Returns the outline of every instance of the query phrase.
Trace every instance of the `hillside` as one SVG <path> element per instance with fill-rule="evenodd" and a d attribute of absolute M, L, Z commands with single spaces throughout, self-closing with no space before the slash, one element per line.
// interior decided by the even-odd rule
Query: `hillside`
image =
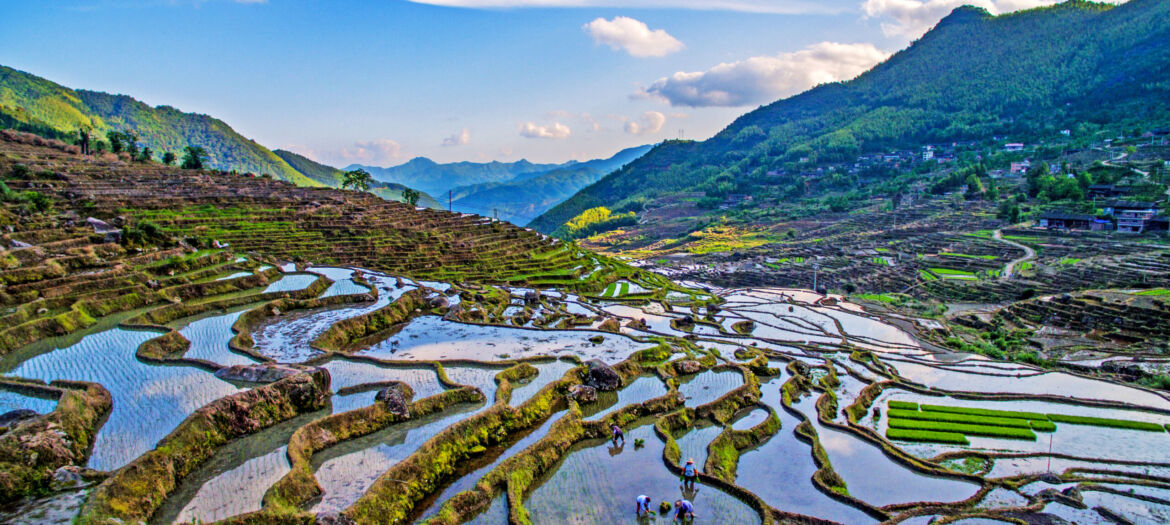
<path fill-rule="evenodd" d="M 330 187 L 340 187 L 345 173 L 339 169 L 319 163 L 301 155 L 285 150 L 277 149 L 272 152 L 305 176 L 322 185 Z M 390 200 L 402 200 L 401 193 L 407 187 L 402 185 L 382 182 L 376 182 L 371 185 L 370 191 L 381 197 Z M 424 192 L 420 195 L 419 206 L 437 209 L 441 208 L 440 204 L 428 194 Z"/>
<path fill-rule="evenodd" d="M 134 131 L 140 138 L 140 142 L 160 155 L 165 151 L 179 153 L 188 145 L 203 146 L 209 154 L 211 168 L 266 174 L 301 185 L 315 185 L 319 183 L 299 172 L 267 148 L 242 136 L 221 120 L 205 115 L 183 112 L 169 106 L 151 107 L 129 96 L 71 89 L 42 78 L 0 65 L 0 126 L 61 138 L 76 137 L 76 132 L 83 127 L 91 128 L 97 137 L 103 137 L 107 131 Z"/>
<path fill-rule="evenodd" d="M 522 174 L 512 181 L 456 187 L 452 190 L 455 210 L 488 215 L 498 211 L 499 218 L 518 224 L 524 224 L 606 175 L 641 156 L 651 149 L 650 144 L 622 150 L 608 159 L 598 159 L 572 164 L 545 172 Z"/>
<path fill-rule="evenodd" d="M 1166 125 L 1170 111 L 1170 26 L 1170 3 L 1158 0 L 1134 0 L 1116 7 L 1076 0 L 1064 4 L 995 17 L 980 8 L 958 8 L 913 45 L 850 82 L 827 84 L 747 113 L 706 142 L 672 141 L 662 144 L 637 161 L 595 183 L 533 221 L 530 226 L 547 233 L 584 211 L 595 206 L 624 207 L 644 199 L 685 192 L 703 192 L 710 196 L 755 192 L 772 170 L 800 171 L 833 163 L 848 163 L 864 154 L 959 140 L 985 140 L 1004 135 L 1018 142 L 1038 141 L 1069 129 L 1074 137 L 1110 131 Z"/>
<path fill-rule="evenodd" d="M 484 163 L 467 162 L 439 163 L 424 157 L 417 157 L 401 165 L 390 167 L 369 166 L 356 164 L 347 166 L 346 170 L 361 168 L 369 172 L 379 181 L 400 184 L 446 198 L 446 193 L 455 187 L 474 184 L 509 181 L 526 174 L 542 173 L 568 164 L 535 164 L 525 160 L 508 163 L 495 161 Z"/>

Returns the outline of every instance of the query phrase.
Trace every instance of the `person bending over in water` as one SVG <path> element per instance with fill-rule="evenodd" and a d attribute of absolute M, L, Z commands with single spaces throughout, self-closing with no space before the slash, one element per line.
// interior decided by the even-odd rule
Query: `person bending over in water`
<path fill-rule="evenodd" d="M 649 516 L 650 512 L 651 499 L 645 495 L 639 495 L 636 500 L 636 516 L 640 518 L 645 515 Z"/>
<path fill-rule="evenodd" d="M 698 472 L 694 459 L 692 458 L 687 461 L 683 469 L 683 475 L 684 487 L 685 489 L 694 490 L 695 482 L 697 480 Z"/>
<path fill-rule="evenodd" d="M 623 447 L 625 443 L 624 433 L 618 425 L 615 424 L 611 426 L 612 436 L 612 443 L 616 446 L 618 441 L 621 440 Z"/>
<path fill-rule="evenodd" d="M 695 514 L 693 506 L 691 502 L 687 500 L 676 500 L 675 505 L 675 514 L 673 522 L 678 523 L 692 523 L 695 518 Z"/>

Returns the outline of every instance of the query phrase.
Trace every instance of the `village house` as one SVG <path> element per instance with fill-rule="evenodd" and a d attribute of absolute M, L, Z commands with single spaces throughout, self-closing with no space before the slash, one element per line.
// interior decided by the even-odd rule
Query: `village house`
<path fill-rule="evenodd" d="M 1023 151 L 1025 145 L 1021 143 L 1009 143 L 1004 145 L 1004 150 L 1008 152 L 1016 152 Z"/>
<path fill-rule="evenodd" d="M 1031 163 L 1029 160 L 1025 160 L 1021 162 L 1015 162 L 1011 163 L 1010 170 L 1011 175 L 1021 175 L 1027 172 L 1031 167 Z"/>
<path fill-rule="evenodd" d="M 1156 204 L 1148 202 L 1129 202 L 1120 201 L 1107 204 L 1103 209 L 1106 215 L 1111 215 L 1117 220 L 1117 232 L 1136 233 L 1142 233 L 1148 230 L 1151 222 L 1157 214 Z"/>
<path fill-rule="evenodd" d="M 1059 211 L 1050 211 L 1041 215 L 1038 224 L 1039 227 L 1053 230 L 1079 230 L 1106 231 L 1112 229 L 1112 225 L 1109 220 L 1097 219 L 1091 215 L 1070 213 Z"/>

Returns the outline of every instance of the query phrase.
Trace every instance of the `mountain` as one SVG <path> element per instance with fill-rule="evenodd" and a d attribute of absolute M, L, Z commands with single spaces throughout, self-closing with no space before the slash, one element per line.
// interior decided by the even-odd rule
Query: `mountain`
<path fill-rule="evenodd" d="M 266 174 L 301 185 L 318 185 L 265 147 L 242 136 L 221 120 L 206 115 L 182 112 L 170 106 L 151 107 L 128 96 L 68 88 L 39 77 L 0 65 L 0 125 L 51 137 L 64 138 L 76 137 L 77 130 L 88 126 L 100 138 L 108 131 L 134 131 L 140 137 L 140 143 L 160 154 L 166 150 L 179 154 L 188 145 L 203 146 L 209 154 L 211 168 Z"/>
<path fill-rule="evenodd" d="M 339 169 L 319 163 L 301 155 L 285 150 L 277 149 L 272 152 L 299 172 L 319 184 L 330 187 L 340 187 L 344 178 L 344 172 Z M 406 186 L 390 183 L 376 182 L 371 185 L 370 191 L 385 199 L 402 201 L 401 195 Z M 435 199 L 425 192 L 420 193 L 419 206 L 437 209 L 443 208 Z"/>
<path fill-rule="evenodd" d="M 745 114 L 706 142 L 669 141 L 549 210 L 529 225 L 547 233 L 586 210 L 601 205 L 617 209 L 636 207 L 640 201 L 685 192 L 706 192 L 708 196 L 753 192 L 766 182 L 769 170 L 799 171 L 808 166 L 853 162 L 859 155 L 903 148 L 915 150 L 925 144 L 1008 136 L 1018 142 L 1035 141 L 1069 128 L 1074 135 L 1165 126 L 1170 118 L 1170 2 L 1163 0 L 1133 0 L 1118 6 L 1073 0 L 1059 5 L 996 16 L 976 7 L 959 7 L 919 40 L 854 80 L 823 85 Z"/>
<path fill-rule="evenodd" d="M 518 224 L 525 224 L 545 211 L 606 175 L 637 159 L 651 149 L 652 145 L 644 145 L 623 150 L 609 158 L 574 163 L 544 172 L 534 172 L 522 174 L 507 182 L 479 184 L 454 188 L 452 192 L 454 198 L 453 209 L 490 216 L 498 212 L 499 218 Z"/>
<path fill-rule="evenodd" d="M 509 163 L 495 161 L 486 163 L 460 162 L 441 164 L 424 157 L 417 157 L 401 165 L 390 167 L 380 167 L 355 164 L 344 168 L 348 170 L 360 168 L 369 172 L 375 179 L 385 182 L 401 184 L 445 198 L 448 190 L 462 185 L 509 181 L 526 174 L 542 173 L 566 165 L 562 164 L 535 164 L 525 160 Z"/>

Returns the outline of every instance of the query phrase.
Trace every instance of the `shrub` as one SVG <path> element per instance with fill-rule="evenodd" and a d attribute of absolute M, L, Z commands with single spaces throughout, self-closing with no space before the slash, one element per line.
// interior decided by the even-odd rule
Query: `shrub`
<path fill-rule="evenodd" d="M 965 436 L 959 433 L 901 429 L 895 428 L 889 428 L 886 432 L 886 438 L 906 441 L 931 442 L 951 444 L 969 445 L 969 442 Z"/>

